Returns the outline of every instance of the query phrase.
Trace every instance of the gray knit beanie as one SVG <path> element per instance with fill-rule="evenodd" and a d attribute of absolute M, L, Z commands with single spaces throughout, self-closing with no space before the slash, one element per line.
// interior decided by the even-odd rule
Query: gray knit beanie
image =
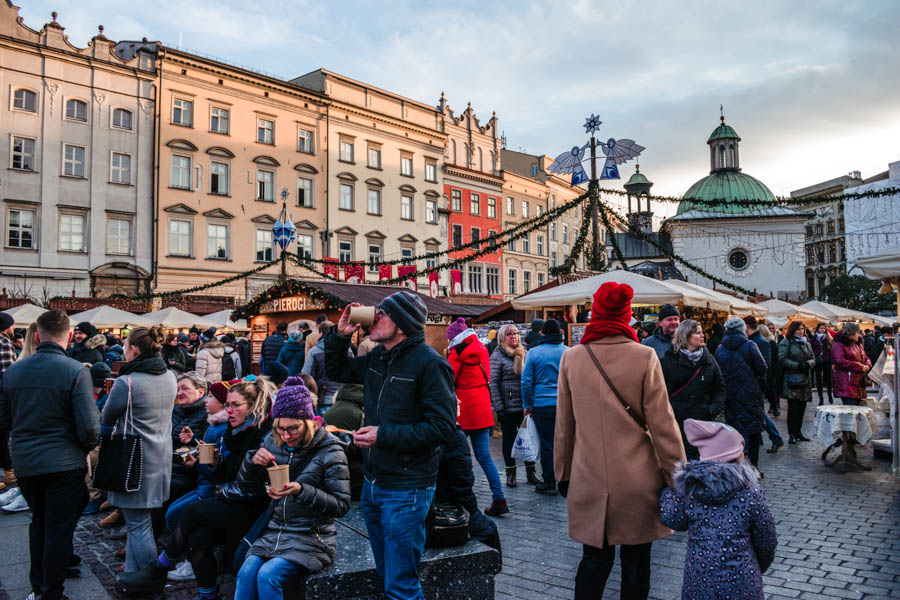
<path fill-rule="evenodd" d="M 735 329 L 739 330 L 742 333 L 746 333 L 746 324 L 742 318 L 736 317 L 732 317 L 726 321 L 724 325 L 726 330 Z"/>

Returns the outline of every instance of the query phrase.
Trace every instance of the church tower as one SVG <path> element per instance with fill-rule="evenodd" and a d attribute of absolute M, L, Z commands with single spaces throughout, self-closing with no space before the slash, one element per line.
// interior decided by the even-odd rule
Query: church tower
<path fill-rule="evenodd" d="M 636 163 L 635 172 L 624 186 L 627 193 L 628 205 L 628 213 L 626 217 L 629 223 L 634 227 L 646 233 L 652 233 L 652 214 L 649 195 L 653 182 L 649 181 L 646 176 L 639 171 L 640 165 Z M 641 212 L 641 199 L 646 197 L 646 210 Z M 634 197 L 637 202 L 637 211 L 632 211 L 632 200 Z"/>
<path fill-rule="evenodd" d="M 739 160 L 739 143 L 741 139 L 733 128 L 725 123 L 725 117 L 722 113 L 720 117 L 721 123 L 712 133 L 707 142 L 710 148 L 710 173 L 727 170 L 740 171 Z"/>

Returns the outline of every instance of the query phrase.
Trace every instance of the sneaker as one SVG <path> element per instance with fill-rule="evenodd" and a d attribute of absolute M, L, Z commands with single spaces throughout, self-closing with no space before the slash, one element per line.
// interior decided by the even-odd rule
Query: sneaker
<path fill-rule="evenodd" d="M 18 512 L 29 510 L 29 507 L 24 497 L 20 494 L 11 502 L 2 507 L 2 510 L 9 513 Z"/>
<path fill-rule="evenodd" d="M 184 561 L 177 564 L 175 570 L 168 572 L 167 580 L 174 581 L 188 581 L 196 579 L 193 571 L 191 563 L 188 561 Z"/>
<path fill-rule="evenodd" d="M 124 572 L 117 576 L 116 582 L 118 591 L 126 595 L 145 594 L 147 595 L 160 594 L 164 591 L 166 583 L 166 570 L 157 566 L 153 563 L 151 563 L 139 570 L 126 573 Z"/>
<path fill-rule="evenodd" d="M 82 515 L 91 515 L 96 514 L 100 512 L 100 504 L 103 502 L 99 500 L 93 500 L 88 503 L 85 508 Z"/>
<path fill-rule="evenodd" d="M 19 488 L 13 488 L 4 493 L 0 494 L 0 507 L 4 506 L 14 501 L 17 497 L 21 496 L 21 492 Z"/>
<path fill-rule="evenodd" d="M 543 495 L 554 496 L 558 495 L 557 487 L 555 482 L 545 482 L 544 483 L 537 485 L 534 489 L 535 492 Z"/>
<path fill-rule="evenodd" d="M 117 528 L 125 524 L 124 517 L 120 509 L 116 509 L 99 522 L 100 527 L 107 529 Z"/>

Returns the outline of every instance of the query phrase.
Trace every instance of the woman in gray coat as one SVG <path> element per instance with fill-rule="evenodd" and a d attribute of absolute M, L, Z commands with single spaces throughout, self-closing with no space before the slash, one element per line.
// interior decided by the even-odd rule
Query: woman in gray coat
<path fill-rule="evenodd" d="M 785 374 L 783 389 L 780 395 L 787 400 L 788 404 L 787 424 L 790 444 L 794 444 L 798 441 L 810 441 L 802 433 L 803 416 L 807 403 L 811 401 L 812 375 L 816 365 L 815 355 L 811 345 L 807 339 L 805 325 L 799 321 L 792 321 L 788 327 L 786 336 L 779 343 L 778 359 Z"/>
<path fill-rule="evenodd" d="M 151 509 L 161 507 L 168 498 L 171 478 L 173 445 L 172 438 L 172 415 L 176 390 L 176 376 L 170 371 L 160 353 L 163 336 L 159 328 L 141 328 L 133 329 L 124 346 L 126 362 L 121 368 L 102 413 L 103 424 L 110 426 L 115 425 L 118 432 L 134 433 L 140 436 L 142 447 L 142 477 L 139 491 L 127 493 L 109 492 L 109 502 L 122 510 L 126 523 L 127 536 L 126 547 L 126 572 L 137 571 L 156 557 L 156 546 L 152 528 Z M 129 402 L 132 409 L 127 419 Z"/>

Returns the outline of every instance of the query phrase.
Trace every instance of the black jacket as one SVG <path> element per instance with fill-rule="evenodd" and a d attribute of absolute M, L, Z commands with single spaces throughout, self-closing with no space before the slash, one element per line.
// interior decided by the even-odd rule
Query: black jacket
<path fill-rule="evenodd" d="M 0 380 L 0 430 L 9 430 L 16 473 L 19 477 L 29 477 L 69 470 L 86 469 L 85 457 L 97 444 L 100 428 L 100 417 L 93 392 L 93 386 L 89 369 L 79 362 L 67 357 L 62 347 L 52 342 L 41 342 L 35 354 L 14 362 Z"/>
<path fill-rule="evenodd" d="M 681 352 L 667 351 L 660 362 L 665 380 L 670 403 L 682 433 L 682 437 L 688 458 L 699 459 L 699 454 L 695 448 L 687 443 L 683 428 L 685 419 L 709 421 L 713 420 L 724 411 L 726 391 L 725 383 L 718 365 L 706 347 L 696 364 Z"/>
<path fill-rule="evenodd" d="M 765 413 L 761 381 L 765 381 L 767 374 L 767 367 L 757 345 L 748 339 L 744 333 L 736 329 L 728 329 L 717 351 L 715 358 L 719 365 L 726 383 L 726 401 L 725 412 L 726 422 L 745 436 L 762 432 L 765 424 Z"/>
<path fill-rule="evenodd" d="M 261 349 L 261 359 L 264 365 L 268 365 L 277 361 L 280 350 L 287 340 L 287 334 L 277 331 L 264 339 Z"/>
<path fill-rule="evenodd" d="M 166 363 L 167 367 L 177 373 L 183 373 L 186 369 L 186 356 L 180 346 L 163 345 L 161 352 L 162 357 Z"/>
<path fill-rule="evenodd" d="M 236 341 L 235 346 L 237 350 L 241 363 L 244 376 L 246 376 L 252 373 L 251 356 L 251 346 L 249 341 L 245 338 L 241 338 Z"/>
<path fill-rule="evenodd" d="M 389 489 L 417 489 L 429 487 L 436 482 L 441 447 L 456 429 L 456 402 L 453 372 L 450 364 L 425 342 L 424 332 L 414 334 L 389 351 L 380 345 L 362 357 L 347 357 L 350 339 L 333 331 L 324 339 L 326 372 L 329 379 L 344 383 L 363 383 L 365 392 L 365 425 L 378 427 L 376 445 L 365 451 L 364 471 L 367 478 L 378 486 Z"/>
<path fill-rule="evenodd" d="M 189 427 L 195 436 L 190 445 L 196 445 L 198 441 L 202 440 L 205 432 L 208 427 L 206 404 L 207 397 L 205 396 L 188 406 L 175 405 L 172 414 L 172 427 L 173 447 L 177 448 L 184 445 L 179 438 L 181 431 L 184 427 Z"/>
<path fill-rule="evenodd" d="M 74 344 L 68 353 L 70 357 L 79 362 L 93 365 L 104 360 L 104 346 L 106 342 L 106 337 L 100 333 L 92 337 L 87 338 L 80 344 Z"/>
<path fill-rule="evenodd" d="M 260 424 L 250 424 L 246 422 L 236 430 L 229 424 L 218 447 L 219 451 L 216 464 L 211 468 L 205 465 L 199 465 L 200 472 L 213 481 L 220 485 L 217 494 L 227 500 L 244 497 L 238 490 L 236 480 L 244 458 L 248 452 L 258 449 L 263 438 L 268 434 L 271 427 L 271 419 L 267 419 Z"/>

